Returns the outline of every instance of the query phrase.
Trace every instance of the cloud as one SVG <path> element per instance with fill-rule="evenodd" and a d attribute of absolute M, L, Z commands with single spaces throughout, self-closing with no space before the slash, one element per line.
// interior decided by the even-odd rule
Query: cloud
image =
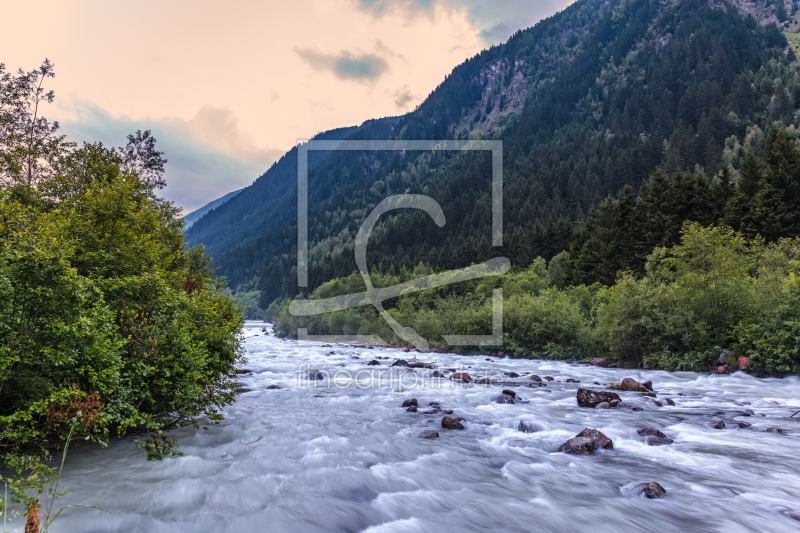
<path fill-rule="evenodd" d="M 385 59 L 375 54 L 361 54 L 357 56 L 350 52 L 344 51 L 338 54 L 328 54 L 308 49 L 296 49 L 297 54 L 313 69 L 319 71 L 330 71 L 341 79 L 349 79 L 359 81 L 374 81 L 388 70 L 389 66 Z"/>
<path fill-rule="evenodd" d="M 60 107 L 61 131 L 71 140 L 81 142 L 100 141 L 109 146 L 121 146 L 125 144 L 127 134 L 140 130 L 150 129 L 157 140 L 157 148 L 165 153 L 167 161 L 165 177 L 168 186 L 160 192 L 161 196 L 174 202 L 186 212 L 192 211 L 219 197 L 248 185 L 266 170 L 283 151 L 262 149 L 255 146 L 246 134 L 239 128 L 237 119 L 230 110 L 207 106 L 200 109 L 193 119 L 166 118 L 137 120 L 124 116 L 116 117 L 92 103 L 74 101 Z"/>
<path fill-rule="evenodd" d="M 506 41 L 517 30 L 533 26 L 539 21 L 569 6 L 575 0 L 539 0 L 535 3 L 528 0 L 356 0 L 360 8 L 379 17 L 392 12 L 403 11 L 410 13 L 431 13 L 436 6 L 442 6 L 452 9 L 465 9 L 474 25 L 480 29 L 480 36 L 487 45 L 499 44 Z"/>
<path fill-rule="evenodd" d="M 416 100 L 417 100 L 417 96 L 411 93 L 408 85 L 404 85 L 403 87 L 395 91 L 392 95 L 394 98 L 394 102 L 398 109 L 404 110 L 407 109 L 409 103 L 411 103 Z"/>

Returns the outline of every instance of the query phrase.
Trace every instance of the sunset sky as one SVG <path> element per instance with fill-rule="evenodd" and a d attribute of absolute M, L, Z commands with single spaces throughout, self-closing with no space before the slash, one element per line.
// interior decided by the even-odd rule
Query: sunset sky
<path fill-rule="evenodd" d="M 88 1 L 50 1 L 5 5 L 5 16 L 18 22 L 16 30 L 0 33 L 1 60 L 9 70 L 36 68 L 46 56 L 56 65 L 56 78 L 48 84 L 56 93 L 56 103 L 47 107 L 44 116 L 61 121 L 62 131 L 75 141 L 99 140 L 114 146 L 123 145 L 126 133 L 150 128 L 169 161 L 164 196 L 190 211 L 226 193 L 249 184 L 298 141 L 328 129 L 359 124 L 367 119 L 402 114 L 413 109 L 440 83 L 452 68 L 486 47 L 505 41 L 511 34 L 565 8 L 572 0 L 296 0 L 280 2 L 180 0 L 124 2 Z"/>

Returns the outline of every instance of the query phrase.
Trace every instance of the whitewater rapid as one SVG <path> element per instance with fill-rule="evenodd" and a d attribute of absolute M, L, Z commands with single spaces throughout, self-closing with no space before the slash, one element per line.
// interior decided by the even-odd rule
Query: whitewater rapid
<path fill-rule="evenodd" d="M 415 356 L 399 349 L 367 348 L 283 340 L 262 332 L 262 323 L 248 323 L 245 331 L 248 362 L 241 382 L 246 388 L 221 424 L 175 431 L 185 456 L 148 462 L 130 438 L 114 441 L 107 447 L 70 450 L 60 487 L 69 492 L 56 505 L 83 504 L 98 506 L 114 514 L 81 507 L 66 509 L 50 531 L 58 532 L 379 532 L 548 531 L 779 532 L 800 530 L 790 511 L 800 513 L 800 414 L 800 379 L 758 379 L 739 373 L 730 376 L 609 369 L 547 361 L 431 353 L 417 354 L 418 360 L 433 363 L 435 370 L 460 369 L 474 376 L 502 376 L 507 382 L 498 389 L 428 377 L 432 370 L 387 369 L 393 360 Z M 659 407 L 637 393 L 620 393 L 624 402 L 643 410 L 578 408 L 575 397 L 578 387 L 597 389 L 626 377 L 652 381 L 659 401 L 671 398 L 676 405 Z M 586 427 L 598 429 L 612 439 L 614 448 L 579 457 L 557 452 L 560 445 Z M 669 446 L 648 447 L 635 430 L 643 426 L 655 426 L 676 442 Z M 423 414 L 431 401 L 463 418 L 464 430 L 442 429 L 442 413 Z M 655 480 L 668 491 L 664 498 L 649 500 L 639 495 L 639 487 Z M 546 387 L 528 387 L 529 377 L 510 378 L 510 372 L 552 376 Z M 503 389 L 516 391 L 518 403 L 505 405 L 494 401 Z M 420 412 L 410 413 L 400 405 L 409 398 L 417 398 Z M 311 381 L 304 378 L 310 368 L 325 372 L 329 378 Z M 441 438 L 418 438 L 425 429 L 437 429 Z M 714 420 L 726 419 L 727 429 L 713 429 Z M 751 427 L 735 430 L 732 421 L 745 421 Z M 764 431 L 772 425 L 784 429 L 784 434 Z M 375 358 L 381 365 L 366 366 Z"/>

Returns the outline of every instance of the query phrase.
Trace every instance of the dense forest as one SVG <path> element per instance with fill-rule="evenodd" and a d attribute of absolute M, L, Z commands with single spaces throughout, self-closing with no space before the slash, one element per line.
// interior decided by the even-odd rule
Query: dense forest
<path fill-rule="evenodd" d="M 236 382 L 228 376 L 243 357 L 240 333 L 243 315 L 208 266 L 210 259 L 201 248 L 186 248 L 179 209 L 157 196 L 164 185 L 164 159 L 149 131 L 132 133 L 126 146 L 112 149 L 98 142 L 77 145 L 58 133 L 58 125 L 41 116 L 55 95 L 44 87 L 54 73 L 54 66 L 46 60 L 38 70 L 10 73 L 0 64 L 0 468 L 11 499 L 34 506 L 37 495 L 56 496 L 48 481 L 53 471 L 42 459 L 72 443 L 104 443 L 130 432 L 153 432 L 151 438 L 140 442 L 151 459 L 178 452 L 173 441 L 161 431 L 186 424 L 212 423 L 221 419 L 221 409 L 235 400 Z"/>

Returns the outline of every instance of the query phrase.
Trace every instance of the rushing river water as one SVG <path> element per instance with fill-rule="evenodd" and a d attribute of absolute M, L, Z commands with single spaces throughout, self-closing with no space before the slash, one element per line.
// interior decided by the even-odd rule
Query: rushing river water
<path fill-rule="evenodd" d="M 680 532 L 799 531 L 800 522 L 791 518 L 791 511 L 800 513 L 800 414 L 800 379 L 759 379 L 740 373 L 730 376 L 604 369 L 558 362 L 419 353 L 418 358 L 441 370 L 460 366 L 473 377 L 502 375 L 507 382 L 499 389 L 427 377 L 432 370 L 388 369 L 393 359 L 414 356 L 399 349 L 368 349 L 281 340 L 261 332 L 261 325 L 249 322 L 245 331 L 250 373 L 240 379 L 248 390 L 226 412 L 226 420 L 205 430 L 176 430 L 184 456 L 148 463 L 130 439 L 113 442 L 108 449 L 77 449 L 68 456 L 61 485 L 69 493 L 56 504 L 90 504 L 109 510 L 114 516 L 88 508 L 67 508 L 51 531 L 55 532 L 195 532 L 364 531 L 371 532 L 552 531 L 556 532 L 615 531 Z M 660 407 L 636 393 L 620 393 L 624 402 L 644 410 L 578 408 L 575 394 L 579 387 L 598 389 L 626 377 L 652 381 L 659 400 L 673 399 L 676 405 Z M 580 456 L 557 452 L 560 445 L 586 427 L 597 428 L 613 440 L 614 448 Z M 423 414 L 431 401 L 463 418 L 465 430 L 442 429 L 442 414 Z M 675 441 L 671 446 L 646 446 L 636 429 L 654 425 Z M 664 498 L 649 500 L 640 495 L 640 486 L 655 480 L 668 491 Z M 529 387 L 530 377 L 509 378 L 506 371 L 554 377 L 545 387 Z M 302 378 L 310 367 L 330 374 L 320 382 L 298 379 L 298 366 Z M 517 404 L 500 404 L 495 401 L 503 388 L 517 392 Z M 420 412 L 411 413 L 400 407 L 405 399 L 417 398 Z M 437 429 L 441 438 L 418 438 L 425 429 Z M 713 429 L 713 422 L 723 419 L 727 429 Z M 783 434 L 764 431 L 773 425 L 786 430 Z M 380 366 L 365 365 L 380 355 Z M 735 420 L 752 426 L 733 429 Z M 346 379 L 357 372 L 358 386 Z"/>

